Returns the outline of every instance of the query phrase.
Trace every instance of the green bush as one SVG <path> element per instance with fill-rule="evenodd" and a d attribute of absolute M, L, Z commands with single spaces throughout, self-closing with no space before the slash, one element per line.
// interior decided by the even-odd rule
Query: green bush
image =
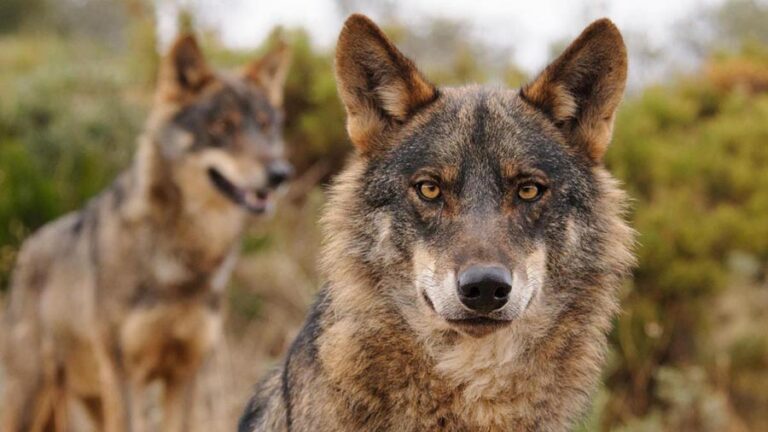
<path fill-rule="evenodd" d="M 681 419 L 671 420 L 687 408 L 668 401 L 669 394 L 662 394 L 663 376 L 670 377 L 693 362 L 714 375 L 723 357 L 733 366 L 728 373 L 738 375 L 743 363 L 757 362 L 768 340 L 764 334 L 734 345 L 726 352 L 719 351 L 712 343 L 719 323 L 715 320 L 718 299 L 728 295 L 734 284 L 765 284 L 765 269 L 753 280 L 735 282 L 727 265 L 728 257 L 736 250 L 756 261 L 762 270 L 768 266 L 768 115 L 768 93 L 755 91 L 753 86 L 738 84 L 745 76 L 729 76 L 727 67 L 734 59 L 720 59 L 707 66 L 710 76 L 717 76 L 716 82 L 705 77 L 689 79 L 684 83 L 649 89 L 623 107 L 617 121 L 614 141 L 607 160 L 609 167 L 623 180 L 634 199 L 633 227 L 639 232 L 638 263 L 631 286 L 623 300 L 624 312 L 618 320 L 613 337 L 617 358 L 607 376 L 607 384 L 613 398 L 604 414 L 607 426 L 619 424 L 634 416 L 663 419 L 665 430 L 698 430 Z M 743 56 L 737 61 L 765 67 L 767 58 Z M 710 387 L 716 384 L 714 379 L 696 376 Z M 755 407 L 736 404 L 735 409 L 749 411 Z M 671 373 L 666 375 L 657 372 L 663 365 Z"/>

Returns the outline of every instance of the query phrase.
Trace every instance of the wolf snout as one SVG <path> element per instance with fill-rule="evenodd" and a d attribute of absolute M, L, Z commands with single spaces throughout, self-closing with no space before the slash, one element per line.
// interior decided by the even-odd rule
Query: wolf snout
<path fill-rule="evenodd" d="M 269 187 L 276 188 L 291 178 L 294 171 L 292 165 L 286 161 L 281 160 L 277 160 L 270 163 L 267 167 L 267 180 Z"/>
<path fill-rule="evenodd" d="M 508 302 L 510 292 L 512 288 L 512 275 L 505 267 L 495 266 L 473 265 L 460 273 L 458 279 L 458 296 L 463 305 L 475 312 L 486 314 L 501 308 Z"/>

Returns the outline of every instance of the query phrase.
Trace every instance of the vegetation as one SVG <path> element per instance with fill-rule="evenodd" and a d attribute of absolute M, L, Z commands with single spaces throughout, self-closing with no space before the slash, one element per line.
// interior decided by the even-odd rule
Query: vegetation
<path fill-rule="evenodd" d="M 634 200 L 634 226 L 639 232 L 639 265 L 623 301 L 624 311 L 617 324 L 613 337 L 615 351 L 605 384 L 611 391 L 605 414 L 608 423 L 650 413 L 651 424 L 659 423 L 669 430 L 722 430 L 736 417 L 759 430 L 768 426 L 766 393 L 755 385 L 768 379 L 768 338 L 764 332 L 768 310 L 765 295 L 768 260 L 768 169 L 768 92 L 764 82 L 768 75 L 768 52 L 746 50 L 740 53 L 713 58 L 700 76 L 688 77 L 679 83 L 649 89 L 624 105 L 617 122 L 615 139 L 606 163 L 625 182 Z M 735 301 L 743 310 L 727 310 Z"/>
<path fill-rule="evenodd" d="M 727 43 L 708 48 L 700 71 L 637 91 L 623 103 L 607 162 L 634 199 L 631 218 L 639 234 L 639 265 L 623 295 L 623 312 L 617 320 L 605 380 L 583 430 L 668 431 L 768 430 L 768 269 L 768 44 L 763 27 L 748 26 L 750 17 L 768 16 L 768 8 L 757 2 L 735 0 L 709 16 Z M 5 289 L 15 254 L 24 237 L 47 221 L 81 206 L 129 163 L 151 99 L 155 36 L 139 1 L 110 1 L 124 9 L 108 16 L 111 26 L 72 29 L 70 18 L 50 8 L 53 2 L 12 0 L 2 7 L 10 13 L 0 15 L 0 186 L 0 292 Z M 281 353 L 318 282 L 314 266 L 319 238 L 316 222 L 323 199 L 322 189 L 317 188 L 285 205 L 283 217 L 253 229 L 245 244 L 246 256 L 230 292 L 232 306 L 228 334 L 239 341 L 260 339 L 261 344 L 237 344 L 259 352 L 264 365 Z M 349 150 L 332 73 L 330 53 L 313 48 L 308 34 L 294 29 L 284 36 L 292 41 L 295 57 L 286 93 L 287 137 L 298 170 L 325 179 L 339 168 Z M 433 48 L 426 69 L 443 84 L 485 79 L 517 85 L 525 76 L 513 65 L 501 62 L 477 41 L 467 41 L 459 24 L 436 20 L 430 33 L 415 35 L 393 21 L 390 27 L 411 54 Z M 203 40 L 218 65 L 236 65 L 256 52 L 229 52 L 209 34 Z M 71 1 L 83 15 L 97 14 L 96 1 Z M 749 28 L 763 29 L 740 37 L 738 32 Z M 105 32 L 109 37 L 93 38 L 94 32 Z M 234 400 L 245 401 L 245 395 L 235 392 Z"/>

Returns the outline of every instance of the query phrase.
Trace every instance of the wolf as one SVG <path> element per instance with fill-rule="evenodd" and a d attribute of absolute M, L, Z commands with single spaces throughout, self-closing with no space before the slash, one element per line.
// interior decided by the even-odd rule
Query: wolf
<path fill-rule="evenodd" d="M 41 228 L 22 245 L 13 273 L 4 326 L 5 346 L 2 351 L 7 378 L 2 406 L 5 432 L 67 429 L 69 404 L 82 401 L 100 431 L 144 431 L 145 389 L 150 382 L 162 381 L 163 431 L 190 431 L 196 372 L 215 344 L 221 330 L 224 289 L 237 258 L 240 238 L 249 222 L 273 209 L 276 194 L 292 173 L 284 154 L 282 97 L 291 52 L 283 42 L 239 71 L 216 71 L 210 67 L 193 35 L 180 35 L 162 61 L 154 101 L 132 165 L 82 209 L 66 215 Z"/>
<path fill-rule="evenodd" d="M 335 60 L 338 89 L 347 114 L 347 130 L 356 152 L 333 184 L 323 220 L 325 242 L 320 263 L 326 283 L 281 366 L 263 379 L 241 417 L 239 431 L 560 431 L 572 428 L 586 409 L 604 361 L 607 333 L 618 310 L 617 290 L 633 265 L 633 231 L 625 221 L 625 195 L 604 167 L 603 156 L 611 139 L 614 117 L 625 88 L 628 56 L 619 30 L 606 18 L 592 23 L 533 81 L 517 90 L 473 85 L 456 88 L 435 88 L 370 19 L 360 14 L 347 19 L 338 41 Z"/>

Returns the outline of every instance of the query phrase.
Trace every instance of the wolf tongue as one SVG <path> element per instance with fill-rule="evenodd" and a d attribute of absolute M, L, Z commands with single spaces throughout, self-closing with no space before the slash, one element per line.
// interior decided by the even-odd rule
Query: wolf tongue
<path fill-rule="evenodd" d="M 246 205 L 255 207 L 259 206 L 263 204 L 263 199 L 254 191 L 248 191 L 243 193 L 243 199 Z"/>

